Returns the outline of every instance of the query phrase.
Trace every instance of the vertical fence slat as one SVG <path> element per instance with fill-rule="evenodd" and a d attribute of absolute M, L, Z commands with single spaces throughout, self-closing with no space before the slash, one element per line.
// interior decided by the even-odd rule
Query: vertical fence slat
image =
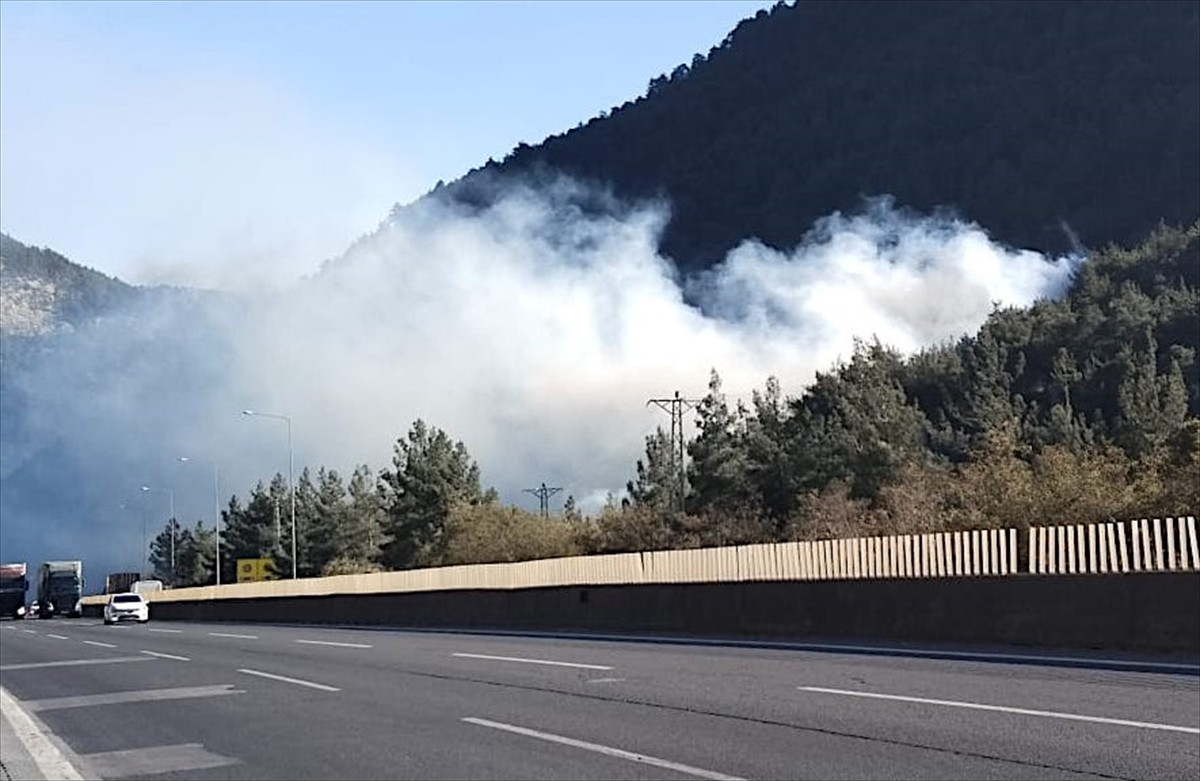
<path fill-rule="evenodd" d="M 1162 571 L 1164 568 L 1164 556 L 1162 536 L 1162 526 L 1160 518 L 1153 518 L 1153 525 L 1154 547 L 1155 555 L 1154 559 L 1155 569 Z"/>
<path fill-rule="evenodd" d="M 1191 553 L 1191 563 L 1193 568 L 1200 569 L 1200 541 L 1197 533 L 1196 518 L 1192 516 L 1187 517 L 1188 535 L 1188 543 Z"/>
<path fill-rule="evenodd" d="M 1177 518 L 1179 553 L 1179 560 L 1180 568 L 1185 570 L 1195 566 L 1194 560 L 1190 566 L 1189 564 L 1186 532 L 1185 525 L 1186 518 L 1182 516 Z"/>
<path fill-rule="evenodd" d="M 1175 545 L 1175 519 L 1171 517 L 1165 518 L 1165 532 L 1167 553 L 1166 560 L 1167 569 L 1173 570 L 1177 568 Z"/>
<path fill-rule="evenodd" d="M 1088 540 L 1088 544 L 1087 567 L 1085 571 L 1090 573 L 1094 573 L 1098 571 L 1097 556 L 1097 529 L 1096 524 L 1089 524 L 1087 528 Z"/>
<path fill-rule="evenodd" d="M 1118 540 L 1117 539 L 1117 531 L 1119 524 L 1110 523 L 1105 524 L 1107 528 L 1107 548 L 1109 556 L 1109 572 L 1119 572 L 1120 568 L 1119 559 L 1117 551 Z"/>

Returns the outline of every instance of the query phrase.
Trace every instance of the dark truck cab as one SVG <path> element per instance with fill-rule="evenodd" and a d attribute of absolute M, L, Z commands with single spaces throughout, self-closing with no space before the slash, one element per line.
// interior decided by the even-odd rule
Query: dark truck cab
<path fill-rule="evenodd" d="M 83 588 L 82 561 L 52 561 L 42 563 L 39 571 L 38 588 L 38 600 L 40 604 L 39 618 L 50 618 L 57 614 L 64 614 L 74 618 L 82 615 L 82 594 Z"/>

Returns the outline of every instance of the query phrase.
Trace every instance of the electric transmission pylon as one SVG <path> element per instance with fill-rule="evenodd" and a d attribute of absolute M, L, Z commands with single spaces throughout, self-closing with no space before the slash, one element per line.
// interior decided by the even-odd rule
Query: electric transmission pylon
<path fill-rule="evenodd" d="M 686 494 L 685 450 L 686 450 L 683 422 L 684 413 L 694 408 L 699 400 L 682 398 L 679 391 L 675 391 L 674 397 L 665 399 L 650 399 L 646 405 L 653 404 L 671 415 L 670 451 L 676 463 L 677 479 L 673 492 L 674 496 L 673 504 L 681 514 L 684 510 L 684 501 Z"/>
<path fill-rule="evenodd" d="M 540 503 L 540 513 L 543 518 L 549 518 L 549 505 L 548 503 L 549 497 L 563 490 L 561 487 L 548 487 L 543 482 L 540 487 L 535 489 L 523 489 L 523 492 L 532 494 L 538 496 Z"/>

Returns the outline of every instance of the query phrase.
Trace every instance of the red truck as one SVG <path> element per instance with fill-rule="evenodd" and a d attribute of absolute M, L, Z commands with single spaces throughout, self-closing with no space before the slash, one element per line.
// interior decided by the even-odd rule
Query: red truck
<path fill-rule="evenodd" d="M 0 615 L 9 616 L 15 619 L 23 619 L 26 613 L 25 600 L 28 584 L 26 563 L 0 564 Z"/>

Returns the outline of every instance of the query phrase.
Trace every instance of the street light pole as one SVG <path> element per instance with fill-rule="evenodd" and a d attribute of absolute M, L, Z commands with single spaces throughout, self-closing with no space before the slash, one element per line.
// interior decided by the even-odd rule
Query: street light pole
<path fill-rule="evenodd" d="M 173 489 L 153 489 L 148 486 L 142 486 L 141 491 L 149 493 L 164 493 L 168 495 L 169 503 L 170 554 L 171 582 L 170 586 L 174 587 L 176 582 L 176 557 L 175 553 L 176 535 L 176 526 Z M 143 537 L 145 541 L 145 529 L 144 527 Z"/>
<path fill-rule="evenodd" d="M 289 460 L 288 486 L 290 503 L 291 540 L 292 578 L 297 579 L 297 538 L 295 506 L 294 467 L 291 424 L 290 416 L 261 412 L 247 409 L 242 414 L 249 416 L 258 416 L 282 420 L 286 423 Z"/>
<path fill-rule="evenodd" d="M 221 586 L 221 521 L 219 487 L 219 466 L 213 462 L 213 482 L 214 520 L 216 540 L 215 573 L 215 582 L 216 586 Z M 177 458 L 181 462 L 191 462 L 190 458 L 186 456 L 181 456 Z"/>
<path fill-rule="evenodd" d="M 120 509 L 124 510 L 135 509 L 125 502 L 122 502 L 117 505 Z M 143 539 L 142 543 L 143 547 L 142 552 L 144 556 L 145 536 L 145 524 L 144 520 L 145 516 L 143 506 Z M 139 579 L 141 576 L 142 563 L 137 560 L 137 556 L 135 556 L 135 565 L 138 569 Z"/>

